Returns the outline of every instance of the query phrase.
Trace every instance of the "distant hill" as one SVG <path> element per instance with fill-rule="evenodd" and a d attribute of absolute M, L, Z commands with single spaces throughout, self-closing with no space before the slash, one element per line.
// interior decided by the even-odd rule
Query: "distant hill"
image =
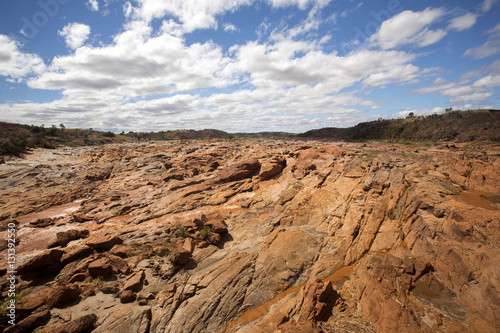
<path fill-rule="evenodd" d="M 361 123 L 355 126 L 346 129 L 338 128 L 325 128 L 308 131 L 297 136 L 307 138 L 328 138 L 336 140 L 353 141 L 378 140 L 430 141 L 439 141 L 446 140 L 463 142 L 472 141 L 489 141 L 500 142 L 500 110 L 470 110 L 468 111 L 453 111 L 442 114 L 416 117 L 409 117 L 405 119 L 401 119 L 381 120 Z"/>
<path fill-rule="evenodd" d="M 298 135 L 284 132 L 230 133 L 214 129 L 196 130 L 182 130 L 151 132 L 133 132 L 117 134 L 89 129 L 65 129 L 64 125 L 47 127 L 0 122 L 0 155 L 20 155 L 29 149 L 37 147 L 54 148 L 59 145 L 78 146 L 157 140 L 232 139 L 249 139 L 262 138 L 273 139 L 310 138 L 349 141 L 381 140 L 404 141 L 436 141 L 447 140 L 464 142 L 469 141 L 487 141 L 500 142 L 500 110 L 471 110 L 469 111 L 456 111 L 422 117 L 410 117 L 403 119 L 381 120 L 361 123 L 349 128 L 326 128 L 311 130 Z"/>

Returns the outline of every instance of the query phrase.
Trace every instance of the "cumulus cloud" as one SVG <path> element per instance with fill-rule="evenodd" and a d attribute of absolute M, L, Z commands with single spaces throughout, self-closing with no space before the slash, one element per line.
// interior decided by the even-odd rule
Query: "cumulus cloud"
<path fill-rule="evenodd" d="M 45 65 L 42 59 L 38 55 L 24 53 L 20 51 L 20 44 L 7 36 L 0 34 L 0 76 L 4 76 L 19 79 L 31 74 L 37 74 L 42 73 L 45 69 Z"/>
<path fill-rule="evenodd" d="M 450 29 L 452 29 L 458 31 L 462 31 L 470 28 L 476 23 L 477 19 L 477 15 L 472 13 L 468 13 L 464 15 L 453 19 L 452 19 L 448 27 Z"/>
<path fill-rule="evenodd" d="M 87 39 L 90 33 L 90 27 L 87 25 L 79 23 L 70 23 L 57 33 L 64 38 L 68 47 L 72 49 L 76 49 L 83 45 Z"/>
<path fill-rule="evenodd" d="M 408 44 L 420 46 L 425 46 L 433 44 L 441 40 L 447 33 L 444 29 L 434 30 L 429 30 L 429 26 L 441 18 L 445 13 L 444 9 L 436 8 L 428 8 L 423 11 L 415 12 L 408 10 L 404 11 L 383 22 L 380 27 L 378 32 L 370 37 L 370 41 L 375 45 L 377 45 L 384 49 L 389 49 Z"/>
<path fill-rule="evenodd" d="M 92 11 L 96 12 L 99 11 L 99 4 L 98 0 L 89 0 L 87 4 L 89 9 Z"/>
<path fill-rule="evenodd" d="M 251 4 L 254 0 L 138 0 L 139 6 L 132 9 L 134 17 L 148 22 L 155 18 L 163 18 L 168 15 L 174 17 L 179 20 L 183 27 L 185 32 L 191 32 L 197 29 L 217 28 L 217 22 L 216 16 L 236 9 L 242 6 Z"/>
<path fill-rule="evenodd" d="M 202 44 L 198 43 L 186 46 L 182 38 L 166 34 L 150 38 L 151 28 L 136 22 L 130 29 L 116 36 L 113 44 L 101 47 L 84 47 L 77 49 L 74 54 L 54 58 L 47 72 L 40 76 L 29 81 L 30 87 L 41 89 L 64 89 L 67 94 L 82 90 L 92 94 L 96 91 L 104 91 L 128 98 L 144 95 L 163 93 L 174 93 L 198 88 L 217 87 L 224 87 L 233 82 L 230 75 L 224 71 L 230 61 L 222 55 L 221 48 L 210 41 Z"/>

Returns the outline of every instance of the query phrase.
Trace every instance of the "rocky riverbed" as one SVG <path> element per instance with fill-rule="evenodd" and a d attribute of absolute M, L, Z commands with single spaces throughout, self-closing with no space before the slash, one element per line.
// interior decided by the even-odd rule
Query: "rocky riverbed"
<path fill-rule="evenodd" d="M 395 145 L 384 143 L 358 144 L 290 141 L 240 141 L 157 142 L 48 150 L 38 149 L 22 158 L 10 158 L 0 165 L 0 231 L 2 299 L 8 296 L 7 226 L 16 224 L 17 296 L 16 325 L 9 325 L 7 316 L 1 316 L 0 327 L 6 332 L 414 332 L 500 332 L 500 145 L 484 144 Z"/>

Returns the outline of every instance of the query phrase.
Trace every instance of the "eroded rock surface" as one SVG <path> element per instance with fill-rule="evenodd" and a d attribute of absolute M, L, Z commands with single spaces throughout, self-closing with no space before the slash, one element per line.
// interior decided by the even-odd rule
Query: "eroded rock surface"
<path fill-rule="evenodd" d="M 378 143 L 333 145 L 317 142 L 251 141 L 195 141 L 113 145 L 103 147 L 36 150 L 24 159 L 11 159 L 0 166 L 0 237 L 6 240 L 9 223 L 16 224 L 17 288 L 22 294 L 17 306 L 18 326 L 10 326 L 2 318 L 0 328 L 6 332 L 29 331 L 162 332 L 500 332 L 500 146 L 490 144 L 407 146 Z M 2 298 L 8 296 L 7 266 L 0 268 Z M 2 263 L 7 263 L 7 243 L 2 243 Z"/>

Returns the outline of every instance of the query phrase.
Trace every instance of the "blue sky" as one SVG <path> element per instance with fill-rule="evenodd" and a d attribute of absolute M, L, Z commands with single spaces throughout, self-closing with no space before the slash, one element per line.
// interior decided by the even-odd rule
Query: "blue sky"
<path fill-rule="evenodd" d="M 68 128 L 89 128 L 117 131 L 149 131 L 214 128 L 231 132 L 281 131 L 298 133 L 314 128 L 351 126 L 360 122 L 383 118 L 405 117 L 410 112 L 419 115 L 438 113 L 449 107 L 455 109 L 500 108 L 500 4 L 498 0 L 465 1 L 389 0 L 378 1 L 336 0 L 84 0 L 2 1 L 0 13 L 0 121 L 42 125 L 63 124 Z"/>

